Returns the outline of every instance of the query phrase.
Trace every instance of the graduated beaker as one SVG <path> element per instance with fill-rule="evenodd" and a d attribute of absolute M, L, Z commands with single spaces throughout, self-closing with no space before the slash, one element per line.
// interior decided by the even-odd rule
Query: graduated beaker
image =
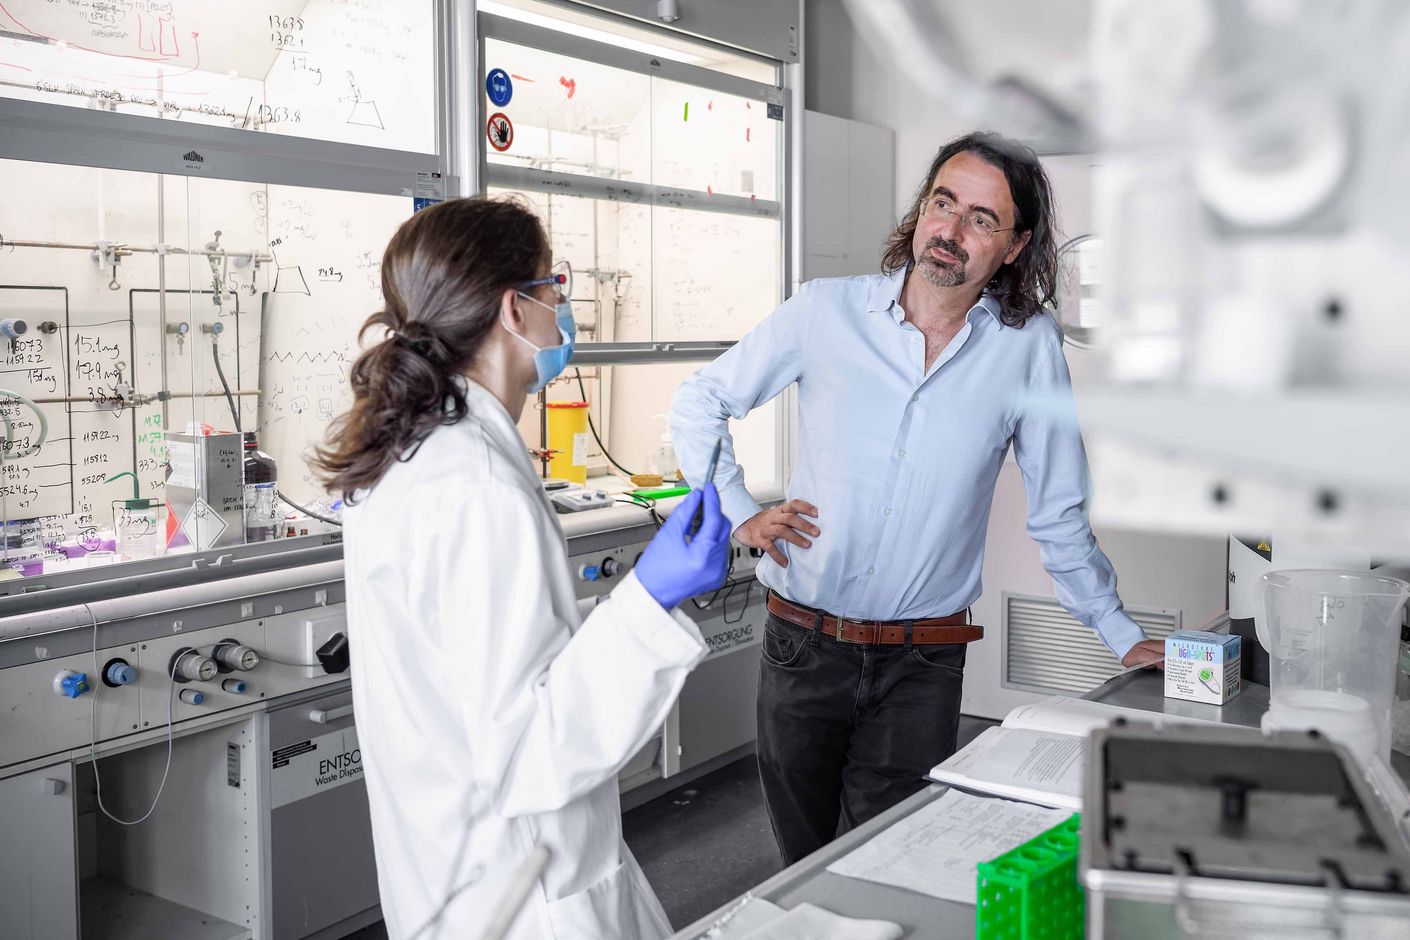
<path fill-rule="evenodd" d="M 1315 729 L 1348 747 L 1363 762 L 1372 756 L 1390 760 L 1391 718 L 1402 607 L 1410 594 L 1410 583 L 1368 572 L 1307 569 L 1272 571 L 1261 576 L 1256 626 L 1258 637 L 1270 654 L 1270 707 L 1263 719 L 1263 727 L 1296 730 Z"/>

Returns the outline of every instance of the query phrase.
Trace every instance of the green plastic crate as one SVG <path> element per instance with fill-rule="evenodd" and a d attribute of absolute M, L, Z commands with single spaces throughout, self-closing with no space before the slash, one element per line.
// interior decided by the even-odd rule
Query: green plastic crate
<path fill-rule="evenodd" d="M 1084 893 L 1077 880 L 1077 860 L 1079 844 L 1080 814 L 1074 814 L 1068 820 L 996 858 L 979 864 L 977 877 L 976 938 L 982 940 L 1079 940 L 1084 936 Z"/>

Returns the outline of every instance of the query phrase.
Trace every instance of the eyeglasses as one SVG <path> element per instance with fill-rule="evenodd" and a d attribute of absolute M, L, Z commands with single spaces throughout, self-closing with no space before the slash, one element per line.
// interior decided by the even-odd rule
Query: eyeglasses
<path fill-rule="evenodd" d="M 934 195 L 921 202 L 920 215 L 934 215 L 942 221 L 955 220 L 962 229 L 967 226 L 983 237 L 989 238 L 1001 232 L 1014 230 L 1014 226 L 1002 228 L 989 216 L 973 213 L 966 215 L 960 212 L 946 196 Z"/>
<path fill-rule="evenodd" d="M 565 300 L 571 300 L 573 283 L 573 276 L 571 266 L 567 260 L 562 260 L 554 264 L 548 277 L 535 279 L 521 283 L 518 289 L 527 289 L 547 285 L 554 285 L 561 298 Z"/>

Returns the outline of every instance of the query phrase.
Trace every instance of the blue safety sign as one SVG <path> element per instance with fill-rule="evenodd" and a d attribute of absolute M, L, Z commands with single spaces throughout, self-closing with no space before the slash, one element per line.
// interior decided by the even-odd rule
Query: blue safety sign
<path fill-rule="evenodd" d="M 494 68 L 487 74 L 485 85 L 487 94 L 490 100 L 495 106 L 502 107 L 508 104 L 512 97 L 513 91 L 512 81 L 508 73 L 500 68 Z"/>

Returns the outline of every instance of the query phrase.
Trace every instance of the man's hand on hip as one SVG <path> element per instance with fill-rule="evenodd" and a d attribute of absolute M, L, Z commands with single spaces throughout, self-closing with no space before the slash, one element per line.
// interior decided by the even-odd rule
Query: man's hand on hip
<path fill-rule="evenodd" d="M 1130 648 L 1122 659 L 1122 665 L 1127 668 L 1154 663 L 1158 669 L 1164 670 L 1164 642 L 1160 640 L 1144 640 L 1138 642 Z"/>
<path fill-rule="evenodd" d="M 782 567 L 787 567 L 789 561 L 776 543 L 779 538 L 802 548 L 810 548 L 812 543 L 808 536 L 817 537 L 821 530 L 807 519 L 819 516 L 818 508 L 801 499 L 794 499 L 778 506 L 767 509 L 755 515 L 740 525 L 734 534 L 735 538 L 744 545 L 765 550 L 772 559 Z"/>

